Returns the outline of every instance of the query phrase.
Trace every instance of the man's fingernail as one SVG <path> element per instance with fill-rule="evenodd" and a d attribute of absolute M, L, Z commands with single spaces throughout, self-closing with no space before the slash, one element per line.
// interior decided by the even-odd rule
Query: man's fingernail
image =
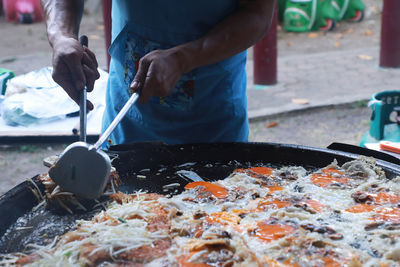
<path fill-rule="evenodd" d="M 130 87 L 134 89 L 137 89 L 139 85 L 140 84 L 136 81 L 134 81 L 132 82 Z"/>

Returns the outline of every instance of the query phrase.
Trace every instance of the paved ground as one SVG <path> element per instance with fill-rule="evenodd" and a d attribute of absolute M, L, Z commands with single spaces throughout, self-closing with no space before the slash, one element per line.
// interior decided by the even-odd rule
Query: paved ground
<path fill-rule="evenodd" d="M 306 55 L 299 55 L 281 58 L 279 59 L 278 68 L 278 77 L 279 81 L 277 85 L 271 86 L 263 90 L 258 90 L 252 89 L 248 90 L 248 103 L 249 115 L 251 119 L 268 116 L 275 114 L 312 107 L 342 104 L 371 98 L 371 95 L 379 91 L 400 89 L 400 69 L 385 69 L 378 67 L 379 63 L 379 47 L 371 47 L 367 48 L 355 49 L 344 51 L 338 51 L 324 52 Z M 295 99 L 305 99 L 300 103 L 294 103 Z"/>
<path fill-rule="evenodd" d="M 355 145 L 359 145 L 363 135 L 369 128 L 369 120 L 371 111 L 366 105 L 365 100 L 351 104 L 329 106 L 313 108 L 268 116 L 267 118 L 254 120 L 251 124 L 249 140 L 257 142 L 268 142 L 292 144 L 304 145 L 323 148 L 329 146 L 332 142 L 337 142 Z"/>
<path fill-rule="evenodd" d="M 370 111 L 366 106 L 366 101 L 372 94 L 382 90 L 399 89 L 400 83 L 400 70 L 378 68 L 380 19 L 382 7 L 382 0 L 364 0 L 367 7 L 364 21 L 360 23 L 339 22 L 334 31 L 327 33 L 320 32 L 296 34 L 278 30 L 278 84 L 256 91 L 252 85 L 252 51 L 249 49 L 248 72 L 248 105 L 251 124 L 250 141 L 289 143 L 325 147 L 334 141 L 354 144 L 358 144 L 363 133 L 368 130 Z M 4 23 L 4 17 L 0 17 L 0 36 L 5 37 L 0 39 L 0 67 L 12 68 L 19 75 L 51 64 L 51 52 L 47 42 L 44 23 L 24 25 Z M 65 148 L 63 144 L 53 145 L 43 144 L 6 147 L 0 147 L 0 195 L 24 179 L 47 170 L 40 164 L 43 157 L 61 152 Z M 106 67 L 104 39 L 101 16 L 95 15 L 85 16 L 82 23 L 81 33 L 89 35 L 91 49 L 97 54 L 100 67 Z M 346 105 L 337 104 L 354 103 Z"/>

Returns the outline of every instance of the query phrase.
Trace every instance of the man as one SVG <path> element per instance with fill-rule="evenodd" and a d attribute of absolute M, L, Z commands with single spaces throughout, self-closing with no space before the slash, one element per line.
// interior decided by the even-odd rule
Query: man
<path fill-rule="evenodd" d="M 245 70 L 246 50 L 264 36 L 270 26 L 276 0 L 175 0 L 171 1 L 159 0 L 114 0 L 112 11 L 112 44 L 110 48 L 111 59 L 105 111 L 103 119 L 103 130 L 108 126 L 133 92 L 138 90 L 140 94 L 139 103 L 135 104 L 110 137 L 109 144 L 117 144 L 139 141 L 160 140 L 170 144 L 183 143 L 216 142 L 246 142 L 248 137 L 248 125 L 246 97 L 246 74 Z M 89 92 L 93 89 L 94 81 L 99 77 L 95 55 L 87 48 L 82 48 L 77 40 L 84 0 L 42 0 L 42 5 L 46 14 L 48 37 L 53 50 L 53 77 L 78 104 L 79 92 L 86 85 Z M 94 107 L 88 103 L 89 110 Z"/>

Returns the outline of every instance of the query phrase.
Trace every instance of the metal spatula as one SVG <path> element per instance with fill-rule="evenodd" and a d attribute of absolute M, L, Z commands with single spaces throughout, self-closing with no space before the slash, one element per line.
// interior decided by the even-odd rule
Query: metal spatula
<path fill-rule="evenodd" d="M 100 149 L 102 145 L 122 119 L 130 108 L 137 100 L 140 96 L 136 92 L 129 98 L 127 102 L 106 130 L 101 136 L 97 142 L 93 145 L 86 143 L 86 89 L 82 91 L 80 102 L 80 141 L 69 145 L 60 156 L 56 163 L 49 170 L 49 174 L 52 180 L 64 190 L 71 192 L 80 197 L 91 199 L 101 196 L 107 183 L 111 168 L 111 162 L 109 157 L 105 152 Z M 82 38 L 80 40 L 82 44 Z"/>

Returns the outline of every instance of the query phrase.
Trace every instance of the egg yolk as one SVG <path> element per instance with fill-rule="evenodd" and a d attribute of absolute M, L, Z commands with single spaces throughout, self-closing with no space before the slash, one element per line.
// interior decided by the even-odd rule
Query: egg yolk
<path fill-rule="evenodd" d="M 274 198 L 270 195 L 267 195 L 265 198 L 261 198 L 257 206 L 257 207 L 256 211 L 258 212 L 266 210 L 270 207 L 268 206 L 274 206 L 278 209 L 280 209 L 291 205 L 291 203 L 279 200 Z"/>
<path fill-rule="evenodd" d="M 346 209 L 347 212 L 354 213 L 358 213 L 369 212 L 373 211 L 376 207 L 376 206 L 364 204 L 358 204 L 353 206 L 352 206 Z"/>
<path fill-rule="evenodd" d="M 251 167 L 253 168 L 243 169 L 237 169 L 233 171 L 238 172 L 243 172 L 245 173 L 249 171 L 251 176 L 251 172 L 261 175 L 265 175 L 267 176 L 271 175 L 274 169 L 273 168 L 265 167 Z"/>
<path fill-rule="evenodd" d="M 283 189 L 282 187 L 277 185 L 272 185 L 274 186 L 266 186 L 269 190 L 269 192 L 274 193 L 272 192 L 279 191 L 283 190 Z"/>
<path fill-rule="evenodd" d="M 374 220 L 377 220 L 387 218 L 391 221 L 400 221 L 400 213 L 398 214 L 400 210 L 396 209 L 388 208 L 384 208 L 376 209 L 382 204 L 395 204 L 399 202 L 399 197 L 395 194 L 387 192 L 381 192 L 374 194 L 368 194 L 373 198 L 374 204 L 358 204 L 353 206 L 346 209 L 347 212 L 355 213 L 370 212 L 376 210 L 377 214 L 381 214 L 374 217 Z"/>
<path fill-rule="evenodd" d="M 400 209 L 398 208 L 381 208 L 376 210 L 377 214 L 370 218 L 376 221 L 383 221 L 387 222 L 400 223 Z"/>
<path fill-rule="evenodd" d="M 212 213 L 207 217 L 205 219 L 206 222 L 210 224 L 215 224 L 215 223 L 226 226 L 227 225 L 236 225 L 240 222 L 241 218 L 236 214 L 227 212 L 215 212 L 217 213 Z"/>
<path fill-rule="evenodd" d="M 265 167 L 255 167 L 247 169 L 258 174 L 263 175 L 267 175 L 267 176 L 271 175 L 273 170 L 274 170 L 273 168 Z"/>
<path fill-rule="evenodd" d="M 225 188 L 221 186 L 208 182 L 200 181 L 196 181 L 198 182 L 193 182 L 186 185 L 185 188 L 186 189 L 190 189 L 195 188 L 201 186 L 205 188 L 201 191 L 207 191 L 209 192 L 217 198 L 220 199 L 226 198 L 228 195 L 228 190 Z"/>
<path fill-rule="evenodd" d="M 260 222 L 258 223 L 257 224 L 257 228 L 258 227 L 255 232 L 255 236 L 264 241 L 269 242 L 279 239 L 289 234 L 293 233 L 296 229 L 293 227 L 288 225 L 280 224 L 269 224 L 264 222 Z"/>
<path fill-rule="evenodd" d="M 380 193 L 372 194 L 368 194 L 371 195 L 373 198 L 375 203 L 380 204 L 390 203 L 395 204 L 399 202 L 399 197 L 395 194 L 387 192 L 378 192 Z"/>
<path fill-rule="evenodd" d="M 339 176 L 341 177 L 335 177 L 331 174 L 336 174 L 343 175 L 343 172 L 333 168 L 325 168 L 327 169 L 322 169 L 322 174 L 313 174 L 311 177 L 311 181 L 315 184 L 321 187 L 326 187 L 334 183 L 345 184 L 349 182 L 349 179 L 345 177 Z"/>

